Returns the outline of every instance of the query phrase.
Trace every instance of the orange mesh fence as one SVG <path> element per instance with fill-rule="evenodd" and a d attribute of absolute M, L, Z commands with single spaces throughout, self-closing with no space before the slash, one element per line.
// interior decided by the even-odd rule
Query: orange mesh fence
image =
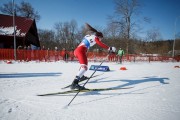
<path fill-rule="evenodd" d="M 43 61 L 48 62 L 64 60 L 65 61 L 77 61 L 77 59 L 74 55 L 73 51 L 64 51 L 46 50 L 30 50 L 18 49 L 20 50 L 16 50 L 16 60 L 21 61 Z M 174 60 L 178 61 L 179 59 L 180 58 L 173 59 L 172 57 L 162 56 L 147 56 L 137 55 L 131 54 L 133 55 L 126 55 L 122 57 L 122 62 L 126 61 L 130 62 L 149 61 L 147 62 L 154 61 L 172 61 Z M 102 59 L 106 59 L 106 61 L 113 62 L 119 62 L 120 58 L 119 56 L 116 56 L 116 54 L 109 54 L 108 56 L 107 52 L 88 52 L 87 55 L 89 61 L 93 61 L 94 62 L 98 61 L 102 61 Z M 14 60 L 14 50 L 12 49 L 0 49 L 0 60 Z"/>

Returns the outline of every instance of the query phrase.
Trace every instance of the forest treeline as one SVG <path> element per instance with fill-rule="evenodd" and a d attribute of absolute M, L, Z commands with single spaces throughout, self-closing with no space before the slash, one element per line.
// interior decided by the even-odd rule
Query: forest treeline
<path fill-rule="evenodd" d="M 41 45 L 41 47 L 43 46 L 47 49 L 54 50 L 56 46 L 59 50 L 62 50 L 64 48 L 67 50 L 71 50 L 77 47 L 77 46 L 81 41 L 84 35 L 85 35 L 83 26 L 82 28 L 81 26 L 81 30 L 76 30 L 71 26 L 72 27 L 68 26 L 71 24 L 66 23 L 66 27 L 61 27 L 63 26 L 62 23 L 59 26 L 57 23 L 56 27 L 56 31 L 50 30 L 39 30 L 38 32 Z M 152 41 L 147 40 L 143 40 L 135 38 L 133 39 L 129 39 L 129 50 L 128 54 L 156 54 L 172 56 L 173 46 L 174 40 L 150 40 Z M 117 50 L 120 48 L 124 49 L 125 53 L 127 53 L 126 50 L 126 42 L 127 42 L 126 38 L 124 38 L 116 36 L 110 36 L 108 35 L 107 30 L 101 30 L 106 32 L 103 32 L 104 35 L 103 42 L 109 46 L 113 46 L 117 48 Z M 176 39 L 175 42 L 175 50 L 180 50 L 180 39 Z M 97 45 L 96 45 L 91 48 L 90 47 L 90 51 L 103 50 Z"/>

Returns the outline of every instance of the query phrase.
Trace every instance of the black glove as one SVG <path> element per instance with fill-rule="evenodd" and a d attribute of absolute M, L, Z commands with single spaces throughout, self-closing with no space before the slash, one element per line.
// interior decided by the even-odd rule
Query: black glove
<path fill-rule="evenodd" d="M 109 46 L 108 51 L 109 54 L 112 53 L 112 47 L 110 47 Z"/>

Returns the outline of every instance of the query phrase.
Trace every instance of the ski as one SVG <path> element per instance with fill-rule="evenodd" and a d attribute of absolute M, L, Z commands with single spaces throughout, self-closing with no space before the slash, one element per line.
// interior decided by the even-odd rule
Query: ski
<path fill-rule="evenodd" d="M 114 90 L 127 89 L 134 88 L 132 87 L 124 87 L 120 88 L 101 88 L 97 89 L 99 88 L 95 89 L 88 89 L 80 90 L 81 93 L 82 92 L 89 92 L 102 91 L 107 91 Z M 75 93 L 79 92 L 79 90 L 75 89 L 76 90 L 71 90 L 60 92 L 50 93 L 44 94 L 40 94 L 36 96 L 46 96 L 57 95 L 62 94 L 60 95 L 65 94 Z"/>
<path fill-rule="evenodd" d="M 95 75 L 90 78 L 92 78 L 100 76 L 101 75 L 105 73 L 103 73 L 101 74 Z M 65 89 L 70 87 L 72 85 L 69 85 L 67 86 L 60 89 Z M 86 80 L 89 79 L 89 77 L 87 78 L 79 81 L 82 82 Z"/>

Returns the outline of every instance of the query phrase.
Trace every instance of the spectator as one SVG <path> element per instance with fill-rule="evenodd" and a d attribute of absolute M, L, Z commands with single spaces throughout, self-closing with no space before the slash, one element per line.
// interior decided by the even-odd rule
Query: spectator
<path fill-rule="evenodd" d="M 26 59 L 27 63 L 29 61 L 31 61 L 31 46 L 28 46 L 27 49 L 27 61 Z"/>
<path fill-rule="evenodd" d="M 73 61 L 74 59 L 74 49 L 73 49 L 69 52 L 70 60 Z"/>
<path fill-rule="evenodd" d="M 55 61 L 58 61 L 59 59 L 58 49 L 59 48 L 55 47 L 55 52 L 54 50 L 55 57 Z"/>
<path fill-rule="evenodd" d="M 124 54 L 124 50 L 120 48 L 118 51 L 117 55 L 119 58 L 119 63 L 122 64 L 122 59 Z"/>
<path fill-rule="evenodd" d="M 46 62 L 46 51 L 45 46 L 42 46 L 40 53 L 39 57 L 40 55 L 40 61 L 43 61 L 43 58 Z"/>

